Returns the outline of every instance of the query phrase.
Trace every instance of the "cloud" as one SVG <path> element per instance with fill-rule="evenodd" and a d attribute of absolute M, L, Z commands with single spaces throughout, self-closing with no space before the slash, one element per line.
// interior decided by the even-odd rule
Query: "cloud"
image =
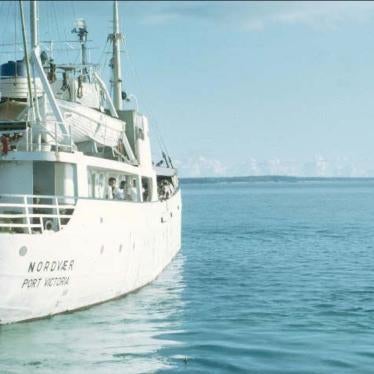
<path fill-rule="evenodd" d="M 179 170 L 180 175 L 184 177 L 211 177 L 226 176 L 227 172 L 227 167 L 222 161 L 215 159 L 208 158 L 203 156 L 197 156 L 181 161 L 176 161 L 175 163 Z"/>
<path fill-rule="evenodd" d="M 304 161 L 298 160 L 284 160 L 277 158 L 265 160 L 258 160 L 252 157 L 240 162 L 224 162 L 217 159 L 210 158 L 200 155 L 177 161 L 175 163 L 181 177 L 221 177 L 244 176 L 258 176 L 269 175 L 288 176 L 311 177 L 374 177 L 373 160 L 352 160 L 346 157 L 339 157 L 328 159 L 320 155 L 316 155 L 313 159 Z"/>
<path fill-rule="evenodd" d="M 166 24 L 172 22 L 178 22 L 189 19 L 194 19 L 209 22 L 216 22 L 226 26 L 230 25 L 249 31 L 262 31 L 266 28 L 275 25 L 300 25 L 315 29 L 331 30 L 335 29 L 345 22 L 366 22 L 374 19 L 374 2 L 357 1 L 337 2 L 333 1 L 321 2 L 308 1 L 304 2 L 239 2 L 235 1 L 229 2 L 158 2 L 147 6 L 147 13 L 143 15 L 143 24 Z"/>
<path fill-rule="evenodd" d="M 317 29 L 335 29 L 341 24 L 347 22 L 362 22 L 370 20 L 374 17 L 374 3 L 366 2 L 298 2 L 293 4 L 289 4 L 283 7 L 279 7 L 278 11 L 270 15 L 265 15 L 262 19 L 263 25 L 278 24 L 299 25 L 303 25 Z"/>
<path fill-rule="evenodd" d="M 142 23 L 148 25 L 156 25 L 172 23 L 190 19 L 215 22 L 216 21 L 229 20 L 231 14 L 236 12 L 235 5 L 233 6 L 223 2 L 221 4 L 213 2 L 207 3 L 203 1 L 197 1 L 193 2 L 185 1 L 171 1 L 169 2 L 161 2 L 147 3 L 146 11 L 142 13 Z"/>

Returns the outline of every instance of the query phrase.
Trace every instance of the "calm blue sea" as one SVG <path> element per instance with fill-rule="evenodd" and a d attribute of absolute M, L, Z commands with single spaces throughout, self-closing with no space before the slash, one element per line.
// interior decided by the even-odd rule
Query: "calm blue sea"
<path fill-rule="evenodd" d="M 330 181 L 295 181 L 195 183 L 183 184 L 184 214 L 183 249 L 169 267 L 154 283 L 127 297 L 80 312 L 58 316 L 42 321 L 0 327 L 0 373 L 287 373 L 374 373 L 374 180 Z"/>

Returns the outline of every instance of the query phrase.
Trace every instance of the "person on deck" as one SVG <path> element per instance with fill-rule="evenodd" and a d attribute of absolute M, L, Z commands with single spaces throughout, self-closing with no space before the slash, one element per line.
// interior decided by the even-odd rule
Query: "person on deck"
<path fill-rule="evenodd" d="M 126 182 L 127 181 L 123 180 L 120 182 L 120 186 L 118 190 L 116 198 L 120 200 L 125 200 L 126 198 Z"/>
<path fill-rule="evenodd" d="M 108 186 L 106 196 L 106 198 L 111 200 L 115 198 L 117 194 L 118 189 L 116 186 L 116 178 L 112 177 L 110 177 L 108 182 Z"/>
<path fill-rule="evenodd" d="M 136 185 L 136 179 L 133 179 L 132 181 L 132 185 L 130 189 L 130 192 L 131 200 L 135 202 L 138 201 L 138 193 Z"/>

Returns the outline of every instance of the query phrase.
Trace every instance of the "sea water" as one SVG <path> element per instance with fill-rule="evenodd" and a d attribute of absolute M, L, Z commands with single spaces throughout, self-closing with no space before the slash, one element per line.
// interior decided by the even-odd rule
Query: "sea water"
<path fill-rule="evenodd" d="M 182 183 L 184 209 L 183 214 L 183 249 L 155 282 L 128 296 L 84 311 L 56 316 L 49 319 L 0 327 L 0 373 L 237 373 L 374 373 L 374 180 L 334 181 L 271 181 L 250 182 Z"/>

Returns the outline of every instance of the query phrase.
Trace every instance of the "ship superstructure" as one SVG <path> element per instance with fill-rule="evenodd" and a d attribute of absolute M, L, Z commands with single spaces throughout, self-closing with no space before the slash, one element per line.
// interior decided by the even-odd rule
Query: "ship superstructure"
<path fill-rule="evenodd" d="M 81 60 L 79 64 L 59 64 L 40 48 L 38 40 L 38 5 L 36 1 L 30 1 L 30 44 L 27 39 L 23 3 L 19 1 L 23 38 L 24 59 L 2 63 L 0 74 L 0 138 L 1 142 L 0 175 L 0 324 L 31 319 L 82 308 L 126 294 L 152 281 L 173 258 L 181 247 L 181 198 L 177 174 L 170 158 L 163 153 L 164 160 L 155 165 L 151 155 L 150 132 L 147 118 L 136 110 L 124 109 L 120 57 L 121 35 L 117 0 L 113 4 L 113 32 L 108 36 L 114 49 L 111 61 L 112 77 L 112 95 L 95 67 L 87 62 L 87 25 L 83 19 L 77 20 L 73 31 L 78 36 L 81 48 Z"/>

